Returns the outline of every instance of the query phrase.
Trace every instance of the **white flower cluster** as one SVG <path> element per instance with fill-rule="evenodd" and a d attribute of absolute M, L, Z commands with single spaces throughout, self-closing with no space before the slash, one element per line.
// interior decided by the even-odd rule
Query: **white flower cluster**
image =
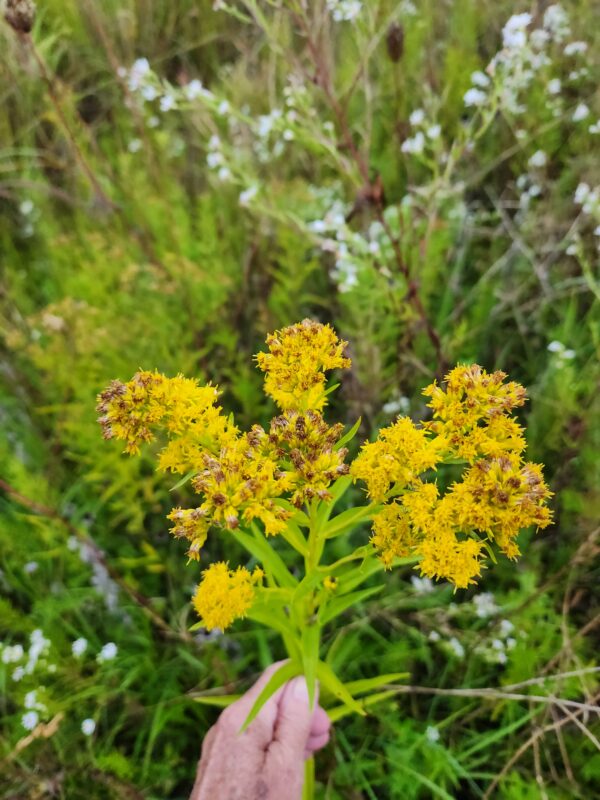
<path fill-rule="evenodd" d="M 370 224 L 366 236 L 350 228 L 346 222 L 346 212 L 342 202 L 336 201 L 322 219 L 318 219 L 308 223 L 308 229 L 317 236 L 322 251 L 332 253 L 335 258 L 335 265 L 331 274 L 338 286 L 339 292 L 347 292 L 358 285 L 361 271 L 372 266 L 373 260 L 381 254 L 383 249 L 389 247 L 389 241 L 380 222 L 376 221 Z"/>
<path fill-rule="evenodd" d="M 562 362 L 571 360 L 576 357 L 576 353 L 574 350 L 566 348 L 564 344 L 557 340 L 553 340 L 548 344 L 547 349 L 550 352 L 556 355 L 560 366 Z"/>
<path fill-rule="evenodd" d="M 531 30 L 532 15 L 526 12 L 513 15 L 507 21 L 502 31 L 502 48 L 493 58 L 485 72 L 477 71 L 471 75 L 472 86 L 464 96 L 465 106 L 482 107 L 492 104 L 494 97 L 502 108 L 514 115 L 523 114 L 526 108 L 521 99 L 539 73 L 553 64 L 548 51 L 551 46 L 563 43 L 571 33 L 567 12 L 558 4 L 553 4 L 546 9 L 541 26 Z M 564 46 L 563 53 L 566 58 L 574 59 L 582 56 L 587 51 L 587 43 L 580 41 L 571 41 Z M 556 98 L 563 91 L 560 78 L 553 77 L 547 82 L 546 89 L 551 98 Z M 588 116 L 589 110 L 584 103 L 579 103 L 572 117 L 573 121 L 580 122 Z M 569 72 L 569 80 L 574 81 L 587 75 L 587 68 L 582 66 Z M 554 115 L 561 114 L 560 108 L 555 102 L 551 107 Z"/>
<path fill-rule="evenodd" d="M 439 140 L 441 136 L 441 126 L 436 122 L 432 122 L 428 121 L 424 109 L 416 109 L 410 114 L 409 121 L 415 132 L 412 137 L 405 139 L 401 146 L 401 151 L 405 153 L 416 155 L 420 155 L 424 153 L 427 147 L 436 149 Z"/>
<path fill-rule="evenodd" d="M 326 6 L 334 21 L 338 22 L 345 21 L 351 21 L 358 17 L 362 10 L 362 2 L 359 0 L 326 0 Z"/>
<path fill-rule="evenodd" d="M 55 671 L 55 665 L 47 663 L 47 657 L 51 642 L 43 634 L 42 629 L 35 629 L 30 635 L 29 647 L 27 653 L 21 644 L 9 645 L 0 644 L 1 661 L 5 664 L 17 664 L 12 674 L 13 681 L 20 681 L 27 675 L 32 675 L 38 666 L 50 672 Z"/>
<path fill-rule="evenodd" d="M 504 665 L 508 662 L 508 653 L 516 646 L 517 641 L 512 635 L 514 631 L 514 625 L 509 619 L 501 619 L 497 633 L 491 640 L 481 643 L 475 647 L 475 652 L 482 657 L 489 663 Z"/>

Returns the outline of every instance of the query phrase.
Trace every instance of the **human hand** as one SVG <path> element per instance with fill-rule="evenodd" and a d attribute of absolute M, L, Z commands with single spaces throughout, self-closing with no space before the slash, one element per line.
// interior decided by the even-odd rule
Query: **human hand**
<path fill-rule="evenodd" d="M 268 668 L 252 688 L 242 697 L 222 712 L 217 722 L 209 731 L 204 740 L 195 783 L 189 800 L 300 800 L 304 776 L 304 760 L 326 745 L 329 740 L 330 721 L 326 713 L 318 704 L 318 691 L 313 710 L 309 708 L 308 694 L 305 677 L 296 677 L 284 685 L 267 701 L 249 727 L 241 734 L 240 729 L 259 694 L 282 661 Z"/>

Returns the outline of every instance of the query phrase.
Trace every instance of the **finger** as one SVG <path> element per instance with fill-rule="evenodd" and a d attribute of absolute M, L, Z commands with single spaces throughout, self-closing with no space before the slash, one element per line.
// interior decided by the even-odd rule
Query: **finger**
<path fill-rule="evenodd" d="M 327 745 L 330 739 L 330 733 L 326 732 L 317 736 L 310 736 L 307 742 L 305 750 L 310 753 L 314 752 L 321 749 Z"/>
<path fill-rule="evenodd" d="M 321 707 L 317 705 L 313 714 L 309 736 L 316 736 L 330 731 L 331 722 L 325 710 Z"/>
<path fill-rule="evenodd" d="M 303 752 L 310 735 L 314 712 L 309 703 L 308 689 L 304 676 L 298 676 L 289 682 L 279 700 L 278 716 L 274 734 L 274 742 L 280 743 L 286 751 L 299 757 Z M 318 687 L 317 685 L 314 703 L 318 703 Z"/>
<path fill-rule="evenodd" d="M 222 712 L 218 725 L 230 734 L 238 734 L 260 694 L 274 673 L 286 662 L 281 660 L 268 667 L 254 685 L 238 700 Z M 285 687 L 280 687 L 266 702 L 255 719 L 244 733 L 244 739 L 254 742 L 256 738 L 256 746 L 263 747 L 271 741 L 273 734 L 278 714 L 278 703 Z"/>

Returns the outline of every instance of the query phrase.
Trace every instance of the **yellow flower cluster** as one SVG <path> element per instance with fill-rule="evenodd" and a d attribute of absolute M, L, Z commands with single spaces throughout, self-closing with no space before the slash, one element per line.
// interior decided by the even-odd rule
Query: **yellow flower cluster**
<path fill-rule="evenodd" d="M 126 442 L 125 453 L 134 454 L 140 453 L 140 444 L 152 441 L 155 437 L 155 429 L 159 428 L 166 432 L 169 442 L 159 456 L 159 468 L 184 473 L 199 466 L 201 453 L 206 449 L 216 451 L 225 443 L 237 435 L 237 430 L 221 413 L 221 409 L 215 405 L 219 395 L 217 388 L 211 385 L 199 386 L 197 380 L 183 377 L 168 378 L 157 372 L 139 371 L 127 384 L 114 380 L 98 397 L 97 409 L 101 415 L 98 420 L 102 427 L 105 439 L 115 438 Z"/>
<path fill-rule="evenodd" d="M 392 489 L 395 493 L 417 480 L 419 475 L 428 469 L 435 468 L 441 459 L 438 441 L 429 437 L 427 431 L 419 428 L 407 417 L 400 417 L 392 426 L 381 429 L 376 442 L 364 444 L 360 453 L 352 464 L 351 473 L 354 478 L 363 480 L 366 484 L 369 497 L 376 502 L 381 502 Z"/>
<path fill-rule="evenodd" d="M 424 391 L 432 400 L 434 419 L 418 429 L 409 418 L 401 418 L 393 425 L 382 430 L 377 440 L 364 446 L 351 468 L 352 476 L 364 480 L 370 498 L 376 502 L 388 501 L 374 517 L 371 540 L 387 568 L 391 567 L 395 559 L 412 555 L 418 557 L 422 575 L 450 580 L 457 588 L 465 588 L 481 574 L 487 543 L 494 543 L 510 559 L 519 555 L 516 538 L 521 529 L 532 525 L 544 529 L 551 521 L 551 513 L 544 504 L 550 496 L 539 465 L 523 462 L 522 455 L 525 446 L 520 426 L 507 414 L 515 407 L 524 404 L 525 390 L 516 383 L 504 383 L 504 373 L 489 375 L 477 365 L 458 367 L 450 372 L 443 387 L 433 384 Z M 447 460 L 455 462 L 460 457 L 469 464 L 460 481 L 454 483 L 441 498 L 436 483 L 422 481 L 420 474 Z"/>
<path fill-rule="evenodd" d="M 443 389 L 435 382 L 424 389 L 422 393 L 432 399 L 428 405 L 433 410 L 434 420 L 424 423 L 425 429 L 438 435 L 446 448 L 448 456 L 463 459 L 472 464 L 479 457 L 497 457 L 506 452 L 521 452 L 526 448 L 522 429 L 515 420 L 507 415 L 511 410 L 524 404 L 526 397 L 525 389 L 516 382 L 503 383 L 507 375 L 500 371 L 489 374 L 478 365 L 459 365 L 447 374 Z"/>
<path fill-rule="evenodd" d="M 245 567 L 239 567 L 234 571 L 229 569 L 228 564 L 223 562 L 215 562 L 202 572 L 202 579 L 193 597 L 193 604 L 207 630 L 219 629 L 223 630 L 230 626 L 236 619 L 244 617 L 252 605 L 255 597 L 257 583 L 261 583 L 264 574 L 258 566 L 251 574 Z"/>
<path fill-rule="evenodd" d="M 259 368 L 266 373 L 264 386 L 266 394 L 270 396 L 282 410 L 321 410 L 326 403 L 325 378 L 324 372 L 337 368 L 349 368 L 351 363 L 343 354 L 347 343 L 338 339 L 334 330 L 329 326 L 306 319 L 303 322 L 287 327 L 268 336 L 266 342 L 269 349 L 269 353 L 259 353 L 256 357 Z"/>
<path fill-rule="evenodd" d="M 275 445 L 278 459 L 290 462 L 289 477 L 294 488 L 290 501 L 298 507 L 316 497 L 323 500 L 330 497 L 327 489 L 331 483 L 339 477 L 348 473 L 349 469 L 344 461 L 348 448 L 335 448 L 343 432 L 343 424 L 328 426 L 319 411 L 308 411 L 304 413 L 289 411 L 271 421 L 269 439 Z"/>
<path fill-rule="evenodd" d="M 328 426 L 319 411 L 326 399 L 325 371 L 351 364 L 343 355 L 345 345 L 329 326 L 306 320 L 267 337 L 270 352 L 257 355 L 258 364 L 265 373 L 265 390 L 282 406 L 283 414 L 272 420 L 268 433 L 258 424 L 242 434 L 217 406 L 218 392 L 214 386 L 199 386 L 197 381 L 179 376 L 170 379 L 156 372 L 140 371 L 126 384 L 114 380 L 98 398 L 99 419 L 105 437 L 124 440 L 126 453 L 137 454 L 142 443 L 152 441 L 161 430 L 167 439 L 159 455 L 159 469 L 182 473 L 195 472 L 190 485 L 203 497 L 198 508 L 174 508 L 168 517 L 173 535 L 189 542 L 187 556 L 198 561 L 211 525 L 231 530 L 259 519 L 267 536 L 283 532 L 291 513 L 275 501 L 284 496 L 298 506 L 315 498 L 328 499 L 327 487 L 349 469 L 344 460 L 348 450 L 336 446 L 343 432 L 343 425 Z M 193 603 L 208 627 L 225 627 L 248 607 L 252 600 L 256 571 L 252 577 L 243 568 L 231 573 L 226 564 L 218 564 L 206 570 Z"/>

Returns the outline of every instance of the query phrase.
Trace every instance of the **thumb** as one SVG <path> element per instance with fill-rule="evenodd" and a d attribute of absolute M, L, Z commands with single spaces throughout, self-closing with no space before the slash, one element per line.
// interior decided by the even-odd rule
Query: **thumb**
<path fill-rule="evenodd" d="M 310 733 L 314 711 L 318 703 L 318 685 L 316 688 L 313 706 L 309 704 L 308 688 L 304 676 L 298 676 L 290 681 L 285 688 L 279 702 L 278 716 L 273 738 L 290 757 L 302 759 Z"/>

